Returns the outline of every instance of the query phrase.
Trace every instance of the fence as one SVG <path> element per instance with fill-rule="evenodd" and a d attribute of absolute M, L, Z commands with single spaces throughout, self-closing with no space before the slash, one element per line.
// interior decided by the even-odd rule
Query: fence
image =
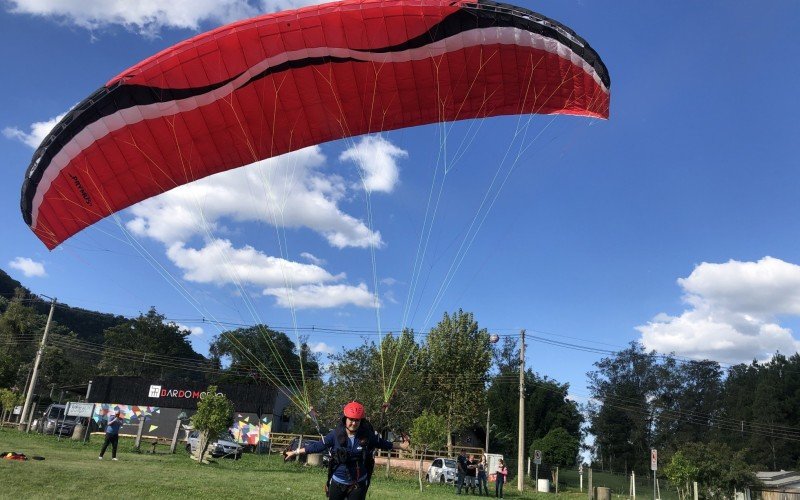
<path fill-rule="evenodd" d="M 463 448 L 467 455 L 475 455 L 479 456 L 483 454 L 483 448 L 458 446 L 453 448 L 453 455 L 446 450 L 427 450 L 423 452 L 415 449 L 403 450 L 396 448 L 390 451 L 377 450 L 376 455 L 376 464 L 380 465 L 388 462 L 392 465 L 400 468 L 416 470 L 421 459 L 423 463 L 423 470 L 425 470 L 435 458 L 446 457 L 453 457 Z M 291 445 L 295 443 L 319 440 L 320 436 L 316 434 L 304 435 L 272 432 L 270 438 L 269 453 L 281 453 Z"/>
<path fill-rule="evenodd" d="M 622 495 L 632 499 L 631 475 L 618 474 L 592 469 L 592 487 L 608 487 L 613 495 Z M 581 477 L 577 467 L 560 467 L 558 471 L 559 491 L 581 491 Z M 645 499 L 652 499 L 654 486 L 652 475 L 635 474 L 635 492 L 637 497 Z M 658 497 L 663 500 L 678 500 L 677 490 L 672 486 L 666 478 L 658 476 L 658 485 L 657 489 Z M 555 468 L 542 464 L 539 470 L 539 478 L 553 481 Z M 588 494 L 589 467 L 583 467 L 582 490 Z M 531 474 L 535 473 L 531 465 Z"/>
<path fill-rule="evenodd" d="M 467 456 L 472 455 L 483 455 L 483 448 L 463 446 L 458 446 L 453 448 L 453 454 L 449 454 L 447 450 L 428 450 L 424 453 L 420 450 L 411 449 L 407 451 L 396 448 L 390 451 L 386 451 L 378 450 L 377 456 L 385 458 L 387 457 L 417 460 L 421 458 L 426 461 L 441 457 L 454 457 L 463 448 L 466 452 Z M 303 442 L 320 440 L 319 434 L 296 434 L 271 432 L 270 435 L 270 453 L 281 452 L 285 449 L 295 440 L 299 440 Z"/>

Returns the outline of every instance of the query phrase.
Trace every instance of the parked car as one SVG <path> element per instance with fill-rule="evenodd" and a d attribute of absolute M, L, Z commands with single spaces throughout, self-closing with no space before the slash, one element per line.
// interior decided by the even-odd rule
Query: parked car
<path fill-rule="evenodd" d="M 237 460 L 241 458 L 243 451 L 243 446 L 235 442 L 233 436 L 228 432 L 222 432 L 215 441 L 210 442 L 208 447 L 212 457 L 217 458 L 225 457 L 226 458 L 232 458 Z M 186 450 L 189 454 L 196 452 L 199 442 L 199 431 L 194 430 L 189 433 L 187 439 Z"/>
<path fill-rule="evenodd" d="M 59 404 L 50 404 L 41 417 L 36 422 L 35 428 L 37 432 L 48 434 L 66 436 L 71 436 L 78 421 L 78 417 L 65 417 L 66 406 Z"/>
<path fill-rule="evenodd" d="M 426 478 L 429 483 L 454 483 L 456 476 L 456 460 L 448 458 L 435 458 L 429 467 Z"/>

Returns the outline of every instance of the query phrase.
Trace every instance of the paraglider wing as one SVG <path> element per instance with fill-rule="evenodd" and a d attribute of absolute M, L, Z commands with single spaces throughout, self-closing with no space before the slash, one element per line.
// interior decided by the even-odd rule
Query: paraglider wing
<path fill-rule="evenodd" d="M 606 68 L 595 51 L 568 27 L 528 10 L 498 3 L 436 0 L 359 0 L 334 3 L 267 15 L 231 24 L 182 42 L 122 72 L 70 111 L 39 146 L 27 171 L 22 190 L 21 206 L 24 219 L 50 249 L 98 220 L 145 199 L 206 176 L 319 143 L 357 135 L 431 123 L 501 115 L 538 113 L 609 117 L 610 81 Z"/>

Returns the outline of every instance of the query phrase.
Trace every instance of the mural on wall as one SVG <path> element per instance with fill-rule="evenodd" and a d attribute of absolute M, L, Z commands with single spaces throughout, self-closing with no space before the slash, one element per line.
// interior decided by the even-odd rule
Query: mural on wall
<path fill-rule="evenodd" d="M 266 416 L 262 418 L 260 423 L 257 417 L 245 414 L 236 414 L 233 425 L 230 429 L 235 441 L 242 444 L 256 445 L 260 442 L 268 442 L 272 426 L 272 422 L 270 418 Z"/>
<path fill-rule="evenodd" d="M 148 406 L 130 405 L 115 403 L 97 403 L 95 406 L 93 421 L 97 422 L 106 421 L 110 415 L 114 414 L 117 409 L 121 411 L 121 416 L 125 424 L 134 424 L 138 425 L 139 421 L 143 418 L 147 421 L 152 419 L 154 415 L 158 415 L 161 411 L 160 407 Z"/>
<path fill-rule="evenodd" d="M 96 403 L 93 420 L 102 428 L 110 415 L 119 409 L 124 422 L 120 431 L 121 435 L 135 435 L 140 421 L 144 419 L 145 424 L 143 431 L 143 437 L 154 437 L 171 438 L 174 431 L 176 419 L 184 411 L 180 409 L 138 405 L 129 405 L 117 403 Z M 241 444 L 250 445 L 256 445 L 260 442 L 269 442 L 272 426 L 272 415 L 266 415 L 260 421 L 257 415 L 250 413 L 235 413 L 234 422 L 229 430 L 235 441 Z M 190 415 L 195 412 L 191 411 L 184 412 Z M 180 435 L 179 439 L 185 439 L 185 435 Z M 187 433 L 191 427 L 184 427 Z"/>

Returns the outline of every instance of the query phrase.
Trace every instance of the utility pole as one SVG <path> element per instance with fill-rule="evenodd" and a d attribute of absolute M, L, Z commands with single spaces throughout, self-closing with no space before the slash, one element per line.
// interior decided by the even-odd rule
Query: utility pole
<path fill-rule="evenodd" d="M 485 453 L 488 454 L 489 452 L 489 437 L 490 415 L 490 409 L 487 408 L 487 415 L 486 430 L 485 449 Z"/>
<path fill-rule="evenodd" d="M 23 431 L 26 418 L 30 421 L 30 415 L 28 414 L 34 390 L 36 386 L 38 371 L 46 342 L 47 336 L 51 323 L 57 299 L 53 298 L 51 304 L 51 306 L 42 339 L 36 356 L 29 386 L 27 392 L 26 398 L 20 419 L 19 429 Z"/>
<path fill-rule="evenodd" d="M 520 332 L 521 341 L 520 350 L 519 394 L 519 409 L 518 432 L 518 456 L 517 479 L 517 487 L 520 492 L 524 490 L 524 445 L 525 395 L 524 382 L 525 360 L 525 331 L 523 328 Z"/>

